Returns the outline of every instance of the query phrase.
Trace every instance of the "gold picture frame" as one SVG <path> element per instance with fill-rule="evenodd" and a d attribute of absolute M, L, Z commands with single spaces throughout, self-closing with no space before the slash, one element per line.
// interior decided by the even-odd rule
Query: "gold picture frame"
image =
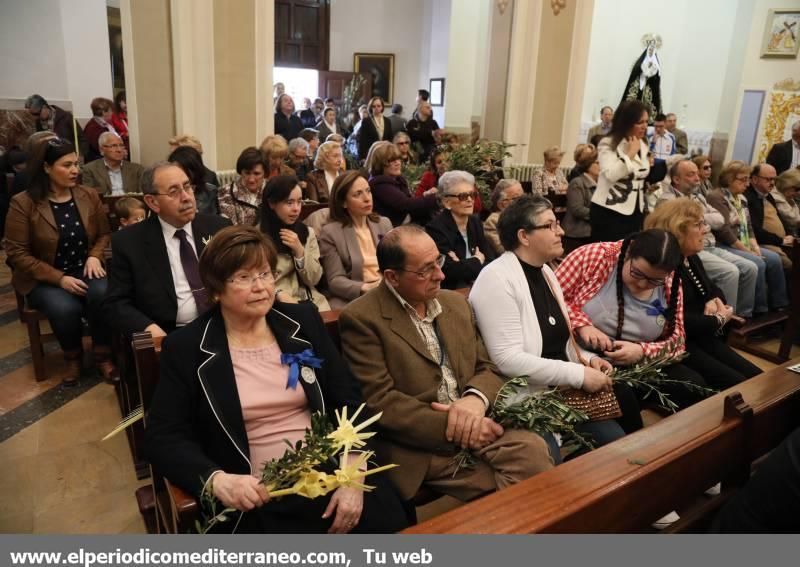
<path fill-rule="evenodd" d="M 800 41 L 800 10 L 769 10 L 767 17 L 762 43 L 761 58 L 797 58 Z"/>
<path fill-rule="evenodd" d="M 394 82 L 394 54 L 374 53 L 354 53 L 354 60 L 353 67 L 355 73 L 362 73 L 372 77 L 372 91 L 371 96 L 381 96 L 385 106 L 391 105 L 393 100 Z"/>

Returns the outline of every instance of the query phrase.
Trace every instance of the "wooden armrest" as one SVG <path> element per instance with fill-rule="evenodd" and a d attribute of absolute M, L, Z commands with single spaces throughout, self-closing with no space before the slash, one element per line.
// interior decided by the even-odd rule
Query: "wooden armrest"
<path fill-rule="evenodd" d="M 174 533 L 180 533 L 188 531 L 194 531 L 194 522 L 200 517 L 198 504 L 194 497 L 179 487 L 172 484 L 169 480 L 164 479 L 170 502 L 173 517 L 174 527 Z"/>

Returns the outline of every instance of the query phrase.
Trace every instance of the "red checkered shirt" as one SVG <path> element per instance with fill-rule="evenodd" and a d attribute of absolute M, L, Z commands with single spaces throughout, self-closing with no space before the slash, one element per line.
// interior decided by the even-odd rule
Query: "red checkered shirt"
<path fill-rule="evenodd" d="M 573 329 L 593 324 L 591 320 L 582 309 L 585 304 L 596 295 L 611 275 L 617 263 L 622 241 L 604 242 L 582 246 L 567 256 L 558 267 L 556 274 L 563 291 Z M 664 340 L 653 342 L 640 342 L 646 357 L 653 357 L 666 347 L 676 355 L 683 352 L 685 339 L 683 309 L 683 289 L 679 286 L 675 319 L 672 334 Z M 665 279 L 665 300 L 669 303 L 672 278 L 672 273 Z"/>

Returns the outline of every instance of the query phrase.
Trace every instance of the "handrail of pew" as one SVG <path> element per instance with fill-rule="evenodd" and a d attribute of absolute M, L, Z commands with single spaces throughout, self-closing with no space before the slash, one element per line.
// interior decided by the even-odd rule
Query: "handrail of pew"
<path fill-rule="evenodd" d="M 719 481 L 724 484 L 721 496 L 706 502 L 701 513 L 688 514 L 671 531 L 687 531 L 715 510 L 735 488 L 747 480 L 751 463 L 773 448 L 800 423 L 800 378 L 784 365 L 748 380 L 644 429 L 497 493 L 489 495 L 407 529 L 405 533 L 626 533 L 646 530 L 649 524 L 670 511 L 695 501 L 698 495 Z"/>

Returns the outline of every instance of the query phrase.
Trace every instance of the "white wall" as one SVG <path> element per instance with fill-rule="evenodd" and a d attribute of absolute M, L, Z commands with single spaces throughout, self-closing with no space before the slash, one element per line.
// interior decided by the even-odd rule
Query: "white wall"
<path fill-rule="evenodd" d="M 725 91 L 728 68 L 736 65 L 735 52 L 745 38 L 734 36 L 737 20 L 745 18 L 744 11 L 737 11 L 738 3 L 751 0 L 669 0 L 596 0 L 592 24 L 590 56 L 582 116 L 584 122 L 597 122 L 600 107 L 604 105 L 617 106 L 634 63 L 643 50 L 640 40 L 645 33 L 660 34 L 664 42 L 659 54 L 662 66 L 661 93 L 664 112 L 676 112 L 682 126 L 695 130 L 713 131 L 717 130 L 728 131 L 730 124 L 730 108 L 725 115 L 719 105 L 732 94 Z"/>
<path fill-rule="evenodd" d="M 422 50 L 422 57 L 420 69 L 420 88 L 429 89 L 429 79 L 434 78 L 445 78 L 445 95 L 448 91 L 448 63 L 450 28 L 451 0 L 436 0 L 425 2 L 425 12 L 422 23 L 424 30 L 421 45 L 429 47 Z M 444 127 L 446 120 L 446 106 L 433 107 L 434 118 L 440 126 Z"/>
<path fill-rule="evenodd" d="M 736 130 L 743 91 L 747 89 L 767 91 L 761 117 L 761 124 L 756 142 L 756 154 L 760 147 L 763 136 L 764 126 L 769 108 L 769 93 L 775 83 L 787 78 L 800 79 L 800 63 L 798 59 L 768 58 L 763 60 L 760 56 L 768 10 L 795 9 L 800 9 L 800 0 L 751 0 L 752 6 L 752 12 L 749 19 L 750 24 L 742 38 L 743 44 L 746 40 L 746 48 L 743 59 L 743 64 L 737 92 L 731 93 L 736 101 L 732 131 Z M 728 158 L 732 151 L 733 143 L 728 145 Z"/>
<path fill-rule="evenodd" d="M 110 62 L 105 0 L 81 0 L 66 3 L 56 0 L 1 0 L 0 5 L 0 76 L 13 79 L 0 82 L 0 99 L 23 99 L 36 92 L 51 101 L 71 100 L 77 118 L 90 118 L 89 102 L 96 96 L 112 97 Z"/>
<path fill-rule="evenodd" d="M 453 3 L 451 9 L 448 60 L 448 70 L 445 93 L 445 103 L 447 110 L 446 128 L 460 132 L 470 132 L 472 116 L 479 115 L 482 111 L 487 59 L 489 18 L 488 9 L 492 5 L 484 0 L 460 0 Z"/>
<path fill-rule="evenodd" d="M 330 27 L 330 71 L 353 71 L 353 54 L 357 52 L 378 53 L 391 53 L 395 54 L 394 103 L 398 102 L 404 106 L 406 118 L 413 112 L 418 88 L 427 88 L 427 82 L 420 84 L 422 56 L 427 49 L 423 41 L 423 17 L 425 13 L 426 0 L 405 0 L 398 2 L 391 0 L 331 0 Z"/>

